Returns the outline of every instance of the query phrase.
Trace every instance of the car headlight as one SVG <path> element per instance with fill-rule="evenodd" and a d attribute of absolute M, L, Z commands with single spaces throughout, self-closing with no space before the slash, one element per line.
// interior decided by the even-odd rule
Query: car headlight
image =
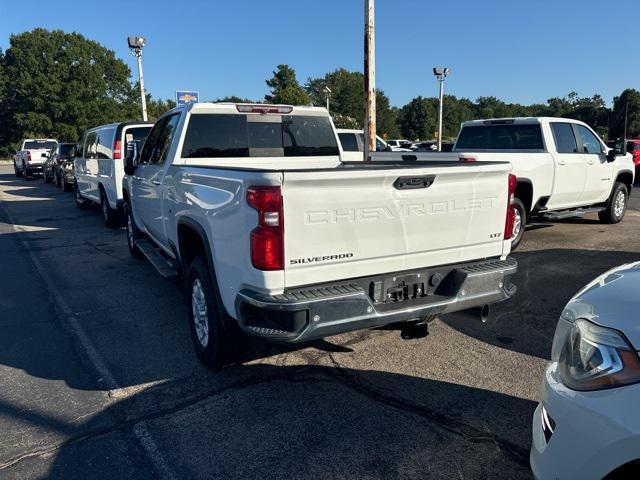
<path fill-rule="evenodd" d="M 585 391 L 606 389 L 640 382 L 640 359 L 637 352 L 633 348 L 622 333 L 613 329 L 602 327 L 584 319 L 576 319 L 564 335 L 564 340 L 558 347 L 558 371 L 562 382 L 568 387 L 574 390 Z"/>

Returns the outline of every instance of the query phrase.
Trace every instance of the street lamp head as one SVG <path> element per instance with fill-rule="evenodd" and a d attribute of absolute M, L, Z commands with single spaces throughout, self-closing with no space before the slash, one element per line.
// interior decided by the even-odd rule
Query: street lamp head
<path fill-rule="evenodd" d="M 134 49 L 142 49 L 146 44 L 146 40 L 144 37 L 140 36 L 129 36 L 128 39 L 128 44 L 129 48 Z"/>
<path fill-rule="evenodd" d="M 446 67 L 434 67 L 433 70 L 434 75 L 438 77 L 446 77 L 450 72 L 450 68 Z"/>
<path fill-rule="evenodd" d="M 324 89 L 325 93 L 329 94 L 333 91 L 327 86 L 325 86 Z"/>

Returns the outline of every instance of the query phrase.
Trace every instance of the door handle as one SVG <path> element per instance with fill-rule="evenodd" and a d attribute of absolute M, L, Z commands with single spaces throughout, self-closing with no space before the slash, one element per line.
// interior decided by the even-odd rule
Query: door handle
<path fill-rule="evenodd" d="M 162 182 L 159 180 L 152 180 L 152 183 L 157 186 L 161 185 Z"/>
<path fill-rule="evenodd" d="M 559 160 L 558 162 L 558 166 L 559 165 L 563 166 L 567 164 L 566 163 L 564 160 Z"/>
<path fill-rule="evenodd" d="M 590 160 L 587 161 L 587 162 L 589 165 L 593 165 L 594 163 L 594 161 L 590 159 Z"/>

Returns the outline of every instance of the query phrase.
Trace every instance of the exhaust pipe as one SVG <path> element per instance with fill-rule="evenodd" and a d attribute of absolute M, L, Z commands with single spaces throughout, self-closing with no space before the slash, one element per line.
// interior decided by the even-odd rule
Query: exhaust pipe
<path fill-rule="evenodd" d="M 488 321 L 490 310 L 488 303 L 480 307 L 476 307 L 459 312 L 459 313 L 464 315 L 473 319 L 480 319 L 481 323 L 485 323 Z"/>

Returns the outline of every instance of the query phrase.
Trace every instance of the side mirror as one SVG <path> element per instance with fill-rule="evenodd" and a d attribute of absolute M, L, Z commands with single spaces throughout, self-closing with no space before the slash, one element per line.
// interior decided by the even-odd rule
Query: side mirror
<path fill-rule="evenodd" d="M 50 157 L 49 156 L 49 154 L 47 153 L 43 153 L 42 152 L 41 157 L 46 158 Z"/>
<path fill-rule="evenodd" d="M 607 160 L 608 163 L 614 162 L 618 153 L 616 150 L 617 149 L 610 149 L 606 156 Z"/>
<path fill-rule="evenodd" d="M 124 162 L 124 170 L 126 175 L 134 175 L 135 171 L 138 164 L 139 156 L 139 141 L 134 140 L 127 142 L 126 156 Z"/>

